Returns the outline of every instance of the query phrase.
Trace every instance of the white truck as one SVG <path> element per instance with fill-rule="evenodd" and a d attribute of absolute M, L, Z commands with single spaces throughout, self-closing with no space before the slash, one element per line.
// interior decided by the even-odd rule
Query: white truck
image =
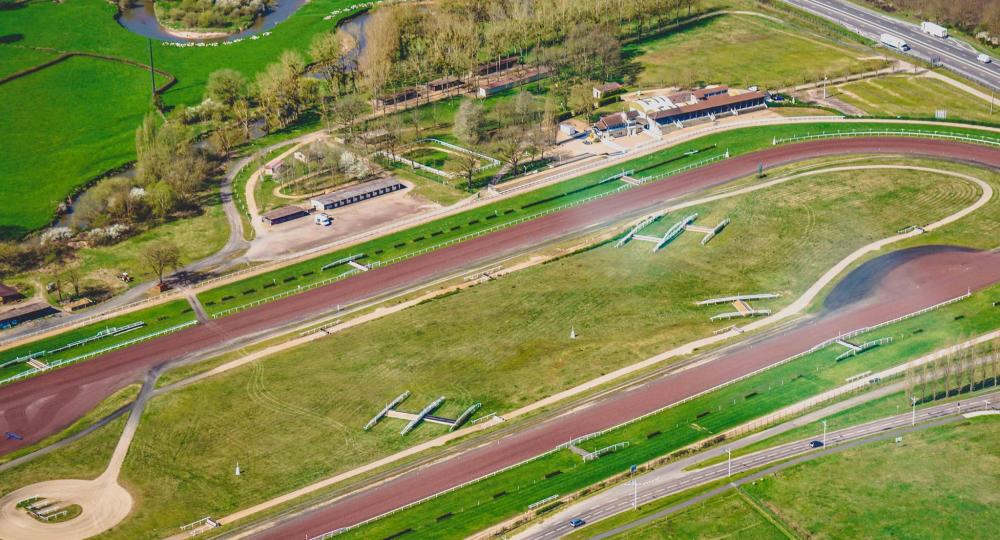
<path fill-rule="evenodd" d="M 948 38 L 948 31 L 946 28 L 934 23 L 927 21 L 922 21 L 920 27 L 923 32 L 932 36 L 940 38 Z"/>
<path fill-rule="evenodd" d="M 880 37 L 880 42 L 889 47 L 894 48 L 901 51 L 908 51 L 910 48 L 906 41 L 896 36 L 887 33 L 883 33 Z"/>

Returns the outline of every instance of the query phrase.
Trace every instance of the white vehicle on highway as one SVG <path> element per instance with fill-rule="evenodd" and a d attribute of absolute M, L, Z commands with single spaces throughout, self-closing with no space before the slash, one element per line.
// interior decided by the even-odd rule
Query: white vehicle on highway
<path fill-rule="evenodd" d="M 880 37 L 880 42 L 889 47 L 902 51 L 908 51 L 910 48 L 906 41 L 896 36 L 884 32 Z"/>
<path fill-rule="evenodd" d="M 328 215 L 324 213 L 320 213 L 314 217 L 314 221 L 316 225 L 326 226 L 330 226 L 332 223 L 332 218 Z"/>
<path fill-rule="evenodd" d="M 920 27 L 923 32 L 938 38 L 948 38 L 948 30 L 944 27 L 928 21 L 922 22 Z"/>
<path fill-rule="evenodd" d="M 978 60 L 983 63 L 989 63 L 992 61 L 990 56 L 986 54 L 979 54 L 977 57 Z"/>

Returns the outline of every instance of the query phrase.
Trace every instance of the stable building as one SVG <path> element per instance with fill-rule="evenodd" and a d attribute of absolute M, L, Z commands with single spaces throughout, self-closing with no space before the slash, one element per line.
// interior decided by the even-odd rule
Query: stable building
<path fill-rule="evenodd" d="M 743 94 L 731 95 L 727 94 L 715 95 L 697 103 L 684 105 L 672 108 L 667 108 L 647 114 L 648 119 L 661 125 L 678 124 L 688 121 L 704 118 L 713 118 L 717 116 L 729 114 L 735 115 L 750 110 L 766 106 L 766 94 L 759 92 L 748 92 Z"/>
<path fill-rule="evenodd" d="M 458 77 L 452 76 L 446 76 L 430 81 L 425 84 L 426 89 L 431 92 L 439 92 L 460 86 L 464 83 Z"/>
<path fill-rule="evenodd" d="M 10 328 L 29 321 L 49 316 L 58 313 L 60 311 L 45 303 L 38 302 L 13 309 L 0 313 L 0 329 Z"/>
<path fill-rule="evenodd" d="M 620 83 L 614 82 L 609 82 L 592 88 L 592 94 L 595 99 L 600 99 L 620 93 L 624 87 Z"/>
<path fill-rule="evenodd" d="M 602 137 L 618 137 L 636 134 L 640 128 L 639 120 L 640 112 L 633 110 L 625 112 L 621 112 L 608 115 L 602 117 L 594 124 L 594 128 L 598 135 Z"/>
<path fill-rule="evenodd" d="M 308 215 L 308 211 L 298 206 L 287 206 L 262 214 L 261 220 L 271 226 L 301 218 Z"/>
<path fill-rule="evenodd" d="M 502 58 L 482 64 L 475 68 L 475 73 L 481 76 L 495 73 L 507 70 L 517 65 L 520 61 L 520 57 L 516 55 Z"/>
<path fill-rule="evenodd" d="M 310 203 L 316 211 L 328 210 L 338 208 L 404 189 L 407 185 L 396 179 L 392 178 L 373 181 L 349 188 L 318 196 L 310 199 Z"/>
<path fill-rule="evenodd" d="M 379 97 L 375 99 L 375 104 L 380 108 L 405 102 L 415 98 L 419 96 L 419 91 L 415 88 L 407 88 L 392 94 Z"/>
<path fill-rule="evenodd" d="M 0 304 L 8 304 L 22 299 L 23 297 L 18 290 L 1 282 L 0 285 Z"/>

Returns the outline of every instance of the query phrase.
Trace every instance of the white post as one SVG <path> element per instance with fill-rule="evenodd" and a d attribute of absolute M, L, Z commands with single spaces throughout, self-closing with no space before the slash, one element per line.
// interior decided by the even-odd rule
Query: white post
<path fill-rule="evenodd" d="M 826 446 L 826 438 L 827 426 L 827 422 L 828 421 L 824 420 L 822 421 L 823 427 L 823 438 L 822 442 L 824 447 Z"/>
<path fill-rule="evenodd" d="M 732 476 L 731 475 L 731 448 L 727 448 L 728 459 L 727 470 L 727 478 Z"/>

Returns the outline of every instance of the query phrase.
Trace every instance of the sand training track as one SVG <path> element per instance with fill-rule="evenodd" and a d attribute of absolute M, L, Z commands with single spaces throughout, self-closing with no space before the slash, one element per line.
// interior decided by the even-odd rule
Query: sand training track
<path fill-rule="evenodd" d="M 25 437 L 23 441 L 0 441 L 0 455 L 35 442 L 68 426 L 113 392 L 140 379 L 149 368 L 250 335 L 330 310 L 335 304 L 345 305 L 432 279 L 456 269 L 501 256 L 590 227 L 662 205 L 663 201 L 755 173 L 760 162 L 769 167 L 822 156 L 883 153 L 921 155 L 972 162 L 995 168 L 1000 167 L 1000 151 L 985 146 L 910 138 L 858 138 L 816 141 L 776 147 L 733 158 L 635 188 L 394 264 L 162 337 L 24 381 L 0 388 L 0 431 L 16 431 Z"/>

